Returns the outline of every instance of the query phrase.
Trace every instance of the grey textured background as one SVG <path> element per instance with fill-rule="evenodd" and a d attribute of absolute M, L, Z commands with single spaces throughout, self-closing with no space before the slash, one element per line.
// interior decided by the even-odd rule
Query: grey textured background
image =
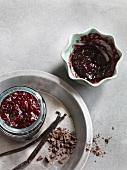
<path fill-rule="evenodd" d="M 0 75 L 18 70 L 42 70 L 58 76 L 67 82 L 78 91 L 88 107 L 92 119 L 94 131 L 94 135 L 99 134 L 104 137 L 108 137 L 113 136 L 109 143 L 104 149 L 107 153 L 103 158 L 99 157 L 95 157 L 91 154 L 83 170 L 127 170 L 127 109 L 127 90 L 126 86 L 127 82 L 127 61 L 126 57 L 127 53 L 127 0 L 114 0 L 110 1 L 100 0 L 49 0 L 0 0 L 0 71 Z M 105 83 L 99 87 L 95 88 L 78 84 L 68 78 L 63 62 L 61 58 L 61 53 L 67 44 L 70 34 L 77 32 L 81 32 L 91 27 L 94 27 L 104 33 L 112 34 L 115 38 L 116 42 L 124 57 L 120 64 L 118 77 L 115 79 Z M 114 126 L 114 131 L 112 130 L 112 126 Z"/>

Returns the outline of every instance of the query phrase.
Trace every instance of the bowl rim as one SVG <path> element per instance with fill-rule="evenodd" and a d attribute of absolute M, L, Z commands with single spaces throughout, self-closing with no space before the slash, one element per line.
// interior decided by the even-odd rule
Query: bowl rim
<path fill-rule="evenodd" d="M 65 47 L 61 54 L 61 57 L 65 63 L 67 67 L 67 71 L 70 78 L 73 80 L 79 81 L 82 84 L 87 83 L 92 86 L 95 87 L 99 86 L 100 85 L 104 82 L 108 80 L 110 80 L 116 78 L 118 74 L 118 69 L 120 61 L 123 59 L 123 55 L 121 51 L 119 49 L 117 44 L 115 40 L 115 37 L 110 34 L 104 33 L 103 33 L 99 31 L 95 28 L 92 27 L 90 28 L 85 31 L 76 33 L 72 33 L 69 38 L 67 46 Z M 119 54 L 120 59 L 117 61 L 114 71 L 113 75 L 110 77 L 105 78 L 100 81 L 96 83 L 92 83 L 85 79 L 84 78 L 76 77 L 73 75 L 70 69 L 69 62 L 68 64 L 69 55 L 66 61 L 65 57 L 65 53 L 68 49 L 71 45 L 72 47 L 72 39 L 74 36 L 81 35 L 79 36 L 84 35 L 85 35 L 93 31 L 94 31 L 98 33 L 103 36 L 108 37 L 109 37 L 113 40 L 115 47 Z"/>

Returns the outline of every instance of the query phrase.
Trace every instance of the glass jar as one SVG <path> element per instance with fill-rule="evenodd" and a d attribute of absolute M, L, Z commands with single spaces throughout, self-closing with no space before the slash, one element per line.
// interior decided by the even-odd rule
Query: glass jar
<path fill-rule="evenodd" d="M 6 90 L 0 94 L 0 108 L 1 109 L 5 107 L 5 105 L 3 104 L 2 106 L 2 100 L 3 102 L 4 103 L 4 99 L 8 101 L 12 99 L 13 98 L 9 98 L 10 95 L 15 94 L 20 94 L 19 97 L 22 94 L 26 95 L 25 94 L 32 96 L 35 101 L 37 101 L 39 113 L 38 116 L 35 121 L 28 126 L 27 127 L 19 128 L 20 127 L 16 128 L 11 126 L 6 123 L 6 117 L 4 121 L 2 117 L 3 110 L 1 111 L 0 109 L 0 129 L 2 133 L 6 135 L 8 137 L 15 140 L 20 141 L 27 141 L 33 139 L 42 126 L 45 120 L 46 116 L 47 109 L 46 108 L 46 104 L 43 98 L 39 93 L 32 89 L 28 87 L 22 86 L 14 86 L 16 87 L 12 87 Z M 18 115 L 20 116 L 21 112 L 21 111 L 18 104 L 14 105 L 17 107 L 19 111 Z M 22 120 L 23 121 L 23 119 L 28 120 L 24 117 L 23 116 Z M 7 103 L 6 108 L 8 107 L 9 101 L 8 104 Z M 14 121 L 15 120 L 15 116 L 13 116 Z M 20 97 L 20 99 L 22 103 L 22 99 Z M 8 120 L 12 120 L 10 118 L 10 116 Z M 20 121 L 21 126 L 23 122 L 21 122 Z M 13 106 L 12 104 L 11 109 Z M 33 108 L 35 106 L 34 104 Z M 32 112 L 29 113 L 32 114 Z M 9 113 L 6 114 L 9 115 Z M 25 122 L 28 123 L 28 121 Z M 19 100 L 18 102 L 20 102 Z M 32 120 L 31 118 L 30 120 Z M 4 114 L 3 115 L 4 117 Z"/>

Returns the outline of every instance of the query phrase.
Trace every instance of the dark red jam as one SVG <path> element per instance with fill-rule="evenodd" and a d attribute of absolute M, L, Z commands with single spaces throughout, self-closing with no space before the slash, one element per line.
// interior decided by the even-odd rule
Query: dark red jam
<path fill-rule="evenodd" d="M 70 53 L 69 63 L 71 70 L 72 68 L 72 73 L 77 77 L 83 78 L 87 80 L 92 83 L 96 83 L 101 81 L 101 80 L 105 78 L 110 77 L 113 75 L 116 64 L 120 58 L 116 49 L 113 41 L 107 37 L 102 36 L 96 33 L 91 33 L 87 35 L 81 37 L 81 40 L 79 40 L 78 39 L 77 44 L 73 45 L 73 50 L 71 54 Z"/>
<path fill-rule="evenodd" d="M 40 113 L 40 105 L 35 97 L 31 94 L 27 92 L 21 91 L 15 91 L 5 97 L 1 103 L 0 108 L 0 116 L 3 121 L 9 126 L 13 128 L 15 128 L 20 129 L 25 128 L 31 125 L 37 120 Z"/>

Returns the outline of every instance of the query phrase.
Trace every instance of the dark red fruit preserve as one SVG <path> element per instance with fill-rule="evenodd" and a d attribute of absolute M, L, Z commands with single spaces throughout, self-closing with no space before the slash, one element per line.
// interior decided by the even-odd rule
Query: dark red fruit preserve
<path fill-rule="evenodd" d="M 25 128 L 31 125 L 37 120 L 40 113 L 40 104 L 39 104 L 37 99 L 31 94 L 29 92 L 21 91 L 15 91 L 6 96 L 2 101 L 0 107 L 0 116 L 3 121 L 9 126 L 13 128 L 15 128 L 20 129 Z"/>
<path fill-rule="evenodd" d="M 113 75 L 116 64 L 120 58 L 114 44 L 114 42 L 106 37 L 102 37 L 100 34 L 96 33 L 91 33 L 87 35 L 81 37 L 81 40 L 77 40 L 77 44 L 73 45 L 73 50 L 71 54 L 70 53 L 69 63 L 71 70 L 73 67 L 74 72 L 76 73 L 75 76 L 78 77 L 83 78 L 87 80 L 92 83 L 96 83 L 100 81 L 105 78 L 110 77 Z"/>

